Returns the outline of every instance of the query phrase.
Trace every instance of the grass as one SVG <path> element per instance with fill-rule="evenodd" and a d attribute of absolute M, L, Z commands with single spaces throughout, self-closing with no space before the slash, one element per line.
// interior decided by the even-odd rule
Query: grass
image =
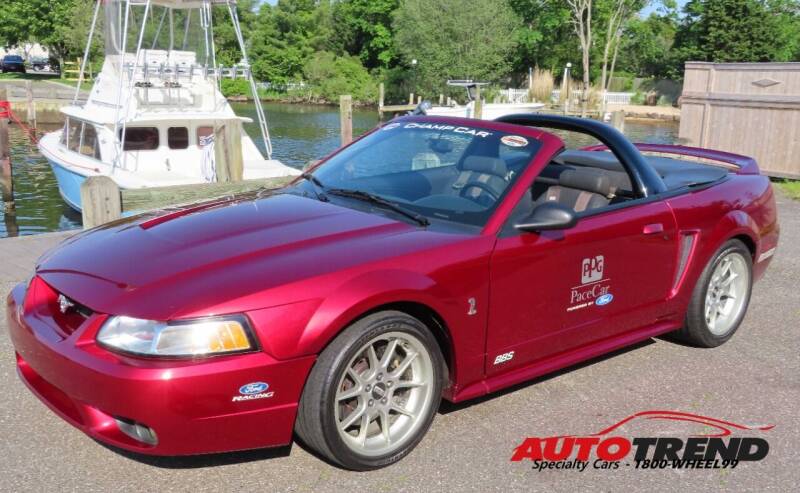
<path fill-rule="evenodd" d="M 15 72 L 4 73 L 0 73 L 0 80 L 59 80 L 58 75 L 50 74 L 24 73 L 26 74 Z"/>
<path fill-rule="evenodd" d="M 800 200 L 800 181 L 794 180 L 779 180 L 774 182 L 785 194 L 792 198 L 796 200 Z"/>

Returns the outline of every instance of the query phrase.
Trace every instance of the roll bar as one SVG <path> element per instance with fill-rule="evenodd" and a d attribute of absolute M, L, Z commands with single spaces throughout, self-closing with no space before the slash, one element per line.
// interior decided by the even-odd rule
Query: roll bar
<path fill-rule="evenodd" d="M 519 125 L 555 129 L 581 133 L 589 135 L 599 140 L 613 153 L 628 172 L 642 195 L 646 197 L 666 191 L 666 187 L 658 173 L 650 166 L 636 147 L 620 132 L 609 125 L 595 120 L 546 114 L 532 114 L 516 114 L 499 117 L 495 121 Z"/>

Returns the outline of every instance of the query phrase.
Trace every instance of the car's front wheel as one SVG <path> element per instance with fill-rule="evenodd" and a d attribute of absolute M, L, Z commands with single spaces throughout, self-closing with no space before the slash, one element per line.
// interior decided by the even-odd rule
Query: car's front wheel
<path fill-rule="evenodd" d="M 297 433 L 304 443 L 330 460 L 352 470 L 369 470 L 390 465 L 408 454 L 420 441 L 428 429 L 438 408 L 444 371 L 443 359 L 436 339 L 422 322 L 402 312 L 384 311 L 365 317 L 344 330 L 321 354 L 310 374 L 301 398 L 296 427 Z"/>
<path fill-rule="evenodd" d="M 741 324 L 748 306 L 752 287 L 752 259 L 749 249 L 740 241 L 735 239 L 727 242 L 717 251 L 702 273 L 694 290 L 687 313 L 684 326 L 679 332 L 680 338 L 692 344 L 703 347 L 716 347 L 730 339 Z"/>

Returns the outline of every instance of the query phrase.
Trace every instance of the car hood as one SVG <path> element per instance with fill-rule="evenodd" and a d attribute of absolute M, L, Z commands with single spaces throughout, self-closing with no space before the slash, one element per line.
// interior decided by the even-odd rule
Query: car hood
<path fill-rule="evenodd" d="M 40 259 L 36 273 L 56 290 L 98 312 L 161 320 L 184 316 L 212 315 L 223 311 L 224 303 L 290 283 L 422 248 L 425 243 L 418 238 L 400 242 L 396 238 L 408 235 L 452 236 L 432 233 L 386 217 L 290 194 L 278 194 L 265 197 L 239 198 L 125 220 L 77 235 Z M 270 303 L 260 299 L 263 307 L 283 303 L 276 298 Z M 297 292 L 296 298 L 308 293 Z"/>

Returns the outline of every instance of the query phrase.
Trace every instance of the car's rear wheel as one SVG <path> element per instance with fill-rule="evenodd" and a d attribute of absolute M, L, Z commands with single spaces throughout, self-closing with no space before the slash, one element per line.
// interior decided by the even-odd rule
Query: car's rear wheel
<path fill-rule="evenodd" d="M 297 433 L 304 443 L 326 458 L 349 469 L 365 470 L 388 466 L 406 455 L 422 440 L 439 406 L 443 375 L 443 358 L 435 338 L 422 322 L 402 312 L 384 311 L 363 318 L 346 329 L 323 351 L 311 372 L 302 395 L 296 428 Z"/>
<path fill-rule="evenodd" d="M 730 240 L 719 249 L 704 270 L 694 290 L 688 309 L 684 326 L 679 333 L 680 337 L 687 342 L 703 347 L 716 347 L 730 339 L 741 324 L 748 306 L 752 287 L 752 257 L 747 247 L 740 240 Z"/>

